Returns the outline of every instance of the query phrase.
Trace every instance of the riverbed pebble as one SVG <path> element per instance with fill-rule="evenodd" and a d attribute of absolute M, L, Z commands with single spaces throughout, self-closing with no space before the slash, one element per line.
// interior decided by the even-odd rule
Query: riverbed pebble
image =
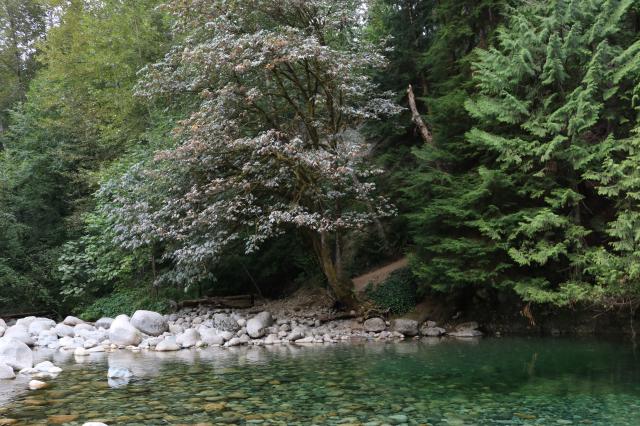
<path fill-rule="evenodd" d="M 28 386 L 30 390 L 37 390 L 46 388 L 48 385 L 47 383 L 39 380 L 30 380 Z"/>

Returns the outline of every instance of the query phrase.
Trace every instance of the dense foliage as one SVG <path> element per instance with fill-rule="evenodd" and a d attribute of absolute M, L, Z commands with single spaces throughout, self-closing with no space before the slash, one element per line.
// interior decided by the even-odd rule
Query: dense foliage
<path fill-rule="evenodd" d="M 0 310 L 40 307 L 64 311 L 87 309 L 86 317 L 110 313 L 119 306 L 163 306 L 162 297 L 253 292 L 275 295 L 311 281 L 327 284 L 341 303 L 355 304 L 350 276 L 402 253 L 409 254 L 411 268 L 367 294 L 396 313 L 408 309 L 415 279 L 419 292 L 513 292 L 526 302 L 637 307 L 640 303 L 640 6 L 634 0 L 304 0 L 187 0 L 0 0 Z M 408 108 L 407 87 L 415 93 L 417 115 Z"/>
<path fill-rule="evenodd" d="M 380 311 L 384 313 L 399 314 L 403 314 L 413 309 L 418 301 L 415 276 L 409 269 L 401 269 L 393 272 L 387 279 L 377 285 L 370 283 L 365 287 L 365 295 L 375 306 Z"/>

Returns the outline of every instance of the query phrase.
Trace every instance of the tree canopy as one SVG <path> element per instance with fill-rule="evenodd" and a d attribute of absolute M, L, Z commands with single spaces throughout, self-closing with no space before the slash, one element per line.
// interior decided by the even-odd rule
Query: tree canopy
<path fill-rule="evenodd" d="M 377 263 L 408 254 L 412 276 L 420 290 L 470 294 L 508 292 L 527 304 L 633 306 L 640 304 L 638 171 L 639 167 L 640 6 L 632 0 L 345 0 L 237 0 L 122 0 L 88 1 L 0 0 L 0 303 L 83 310 L 97 299 L 147 289 L 170 298 L 193 293 L 280 292 L 311 281 L 327 285 L 344 305 L 357 305 L 350 277 Z M 408 87 L 416 102 L 409 108 Z"/>

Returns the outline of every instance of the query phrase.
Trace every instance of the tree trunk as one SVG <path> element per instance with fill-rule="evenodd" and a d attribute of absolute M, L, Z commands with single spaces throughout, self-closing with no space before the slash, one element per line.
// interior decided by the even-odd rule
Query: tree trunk
<path fill-rule="evenodd" d="M 335 259 L 331 249 L 332 245 L 328 240 L 327 232 L 322 232 L 313 235 L 312 238 L 314 250 L 319 262 L 321 268 L 334 294 L 338 301 L 348 307 L 353 307 L 357 304 L 354 292 L 354 288 L 352 280 L 347 277 L 345 277 L 341 267 L 341 263 L 340 259 Z"/>

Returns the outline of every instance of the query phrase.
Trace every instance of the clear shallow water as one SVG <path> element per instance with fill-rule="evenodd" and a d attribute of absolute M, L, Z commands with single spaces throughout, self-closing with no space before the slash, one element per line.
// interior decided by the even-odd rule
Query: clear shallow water
<path fill-rule="evenodd" d="M 286 346 L 196 350 L 173 353 L 130 353 L 94 354 L 78 365 L 72 356 L 56 353 L 48 357 L 65 370 L 46 390 L 15 393 L 26 386 L 24 382 L 0 382 L 0 394 L 11 392 L 12 400 L 0 402 L 0 426 L 9 419 L 17 420 L 18 425 L 75 424 L 99 420 L 111 425 L 216 424 L 364 424 L 368 422 L 443 425 L 554 425 L 563 424 L 640 425 L 640 353 L 637 358 L 629 344 L 589 340 L 505 338 L 466 342 L 452 340 L 397 343 L 342 344 L 327 346 Z M 129 366 L 137 377 L 127 385 L 119 388 L 108 387 L 106 372 L 109 366 Z"/>

